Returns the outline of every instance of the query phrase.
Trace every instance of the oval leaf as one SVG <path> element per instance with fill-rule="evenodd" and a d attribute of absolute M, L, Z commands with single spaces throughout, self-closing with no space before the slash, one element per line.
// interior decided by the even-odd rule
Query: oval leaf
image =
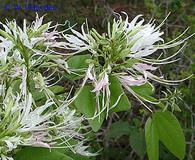
<path fill-rule="evenodd" d="M 152 95 L 154 92 L 154 88 L 152 84 L 150 83 L 146 83 L 140 86 L 131 86 L 132 89 L 137 93 L 139 93 L 145 95 Z"/>
<path fill-rule="evenodd" d="M 110 112 L 116 112 L 125 111 L 131 108 L 131 105 L 127 97 L 124 92 L 122 87 L 117 78 L 113 76 L 110 76 L 109 78 L 110 86 L 109 86 L 111 94 L 110 101 L 110 107 L 111 107 L 118 101 L 117 105 L 112 109 L 111 108 Z M 118 100 L 120 95 L 123 95 L 120 98 L 119 102 Z"/>
<path fill-rule="evenodd" d="M 69 67 L 73 69 L 81 69 L 86 68 L 88 67 L 88 63 L 87 65 L 86 60 L 90 58 L 90 55 L 88 54 L 84 54 L 86 55 L 76 55 L 72 57 L 67 60 L 68 66 Z M 84 76 L 80 76 L 85 74 L 84 73 L 83 71 L 78 71 L 77 74 L 71 74 L 67 74 L 64 76 L 72 80 L 77 80 L 83 77 Z M 80 74 L 82 75 L 77 75 Z"/>
<path fill-rule="evenodd" d="M 154 88 L 152 84 L 148 83 L 146 83 L 140 86 L 130 86 L 130 87 L 139 97 L 140 98 L 145 101 L 153 102 L 158 103 L 158 100 L 156 99 L 152 96 L 154 92 Z"/>
<path fill-rule="evenodd" d="M 157 112 L 153 114 L 153 119 L 158 131 L 160 141 L 168 148 L 170 152 L 174 154 L 177 158 L 182 159 L 184 158 L 185 154 L 185 146 L 186 148 L 185 142 L 185 138 L 181 127 L 177 119 L 172 113 L 168 111 L 164 112 L 160 111 L 157 111 Z"/>
<path fill-rule="evenodd" d="M 96 110 L 96 106 L 95 93 L 90 91 L 94 90 L 92 86 L 84 86 L 81 92 L 76 99 L 74 103 L 76 107 L 81 113 L 85 115 L 86 118 L 91 118 L 93 117 Z M 93 131 L 98 131 L 101 126 L 103 122 L 105 117 L 105 113 L 104 112 L 100 115 L 100 119 L 99 116 L 92 120 L 88 120 L 89 123 L 92 128 Z"/>
<path fill-rule="evenodd" d="M 145 134 L 146 144 L 147 152 L 149 160 L 158 160 L 159 158 L 159 141 L 157 128 L 156 127 L 154 122 L 153 124 L 152 118 L 151 120 L 150 116 L 146 122 L 145 127 Z"/>

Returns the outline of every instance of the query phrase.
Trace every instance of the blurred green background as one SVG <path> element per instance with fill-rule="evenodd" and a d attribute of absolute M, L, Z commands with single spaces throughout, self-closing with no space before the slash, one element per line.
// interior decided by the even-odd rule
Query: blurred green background
<path fill-rule="evenodd" d="M 45 18 L 45 22 L 50 21 L 61 23 L 64 23 L 67 19 L 73 24 L 77 23 L 76 28 L 79 30 L 83 22 L 88 21 L 90 27 L 94 27 L 101 33 L 106 31 L 106 27 L 107 21 L 111 19 L 114 12 L 126 11 L 131 19 L 139 14 L 143 14 L 147 23 L 152 18 L 156 18 L 156 23 L 159 24 L 166 16 L 170 11 L 171 13 L 168 19 L 162 29 L 164 32 L 163 38 L 168 41 L 180 34 L 188 27 L 190 28 L 186 35 L 187 36 L 195 32 L 195 0 L 114 0 L 35 0 L 0 0 L 0 21 L 5 23 L 5 19 L 11 20 L 15 19 L 21 26 L 24 18 L 30 22 L 34 20 L 36 12 L 33 10 L 25 10 L 23 6 L 32 4 L 35 5 L 45 5 L 54 6 L 56 10 L 45 11 L 37 11 L 40 16 L 46 14 Z M 131 110 L 129 111 L 111 115 L 104 124 L 101 130 L 97 133 L 91 133 L 88 135 L 91 141 L 91 145 L 94 150 L 98 150 L 102 149 L 99 156 L 94 159 L 109 160 L 136 160 L 147 159 L 146 152 L 144 134 L 144 126 L 147 116 L 139 103 L 135 101 Z M 177 87 L 182 93 L 183 100 L 178 103 L 182 111 L 176 114 L 182 126 L 185 133 L 187 145 L 186 154 L 186 159 L 193 160 L 195 159 L 195 78 L 193 77 L 181 83 Z M 188 42 L 187 47 L 179 54 L 180 60 L 173 64 L 161 66 L 161 71 L 167 79 L 181 79 L 195 73 L 195 39 L 193 36 Z M 176 158 L 161 145 L 160 148 L 160 160 L 175 160 Z M 153 84 L 157 87 L 156 94 L 157 97 L 161 96 L 160 91 L 164 91 L 167 88 L 173 91 L 176 88 L 168 86 L 164 86 L 157 84 Z M 178 48 L 168 49 L 167 55 L 170 55 L 175 52 Z M 13 7 L 20 4 L 22 8 L 15 8 Z"/>

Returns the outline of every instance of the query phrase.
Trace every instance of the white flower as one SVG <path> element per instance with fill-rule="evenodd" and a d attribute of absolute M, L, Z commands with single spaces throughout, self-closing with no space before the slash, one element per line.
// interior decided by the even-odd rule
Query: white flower
<path fill-rule="evenodd" d="M 27 146 L 31 146 L 48 148 L 52 149 L 53 148 L 68 148 L 72 149 L 72 146 L 67 145 L 68 141 L 74 138 L 83 140 L 83 136 L 78 132 L 81 127 L 81 123 L 84 117 L 75 117 L 75 110 L 68 109 L 66 104 L 64 104 L 55 109 L 51 109 L 52 105 L 56 105 L 52 100 L 46 101 L 44 105 L 38 106 L 34 109 L 33 103 L 33 99 L 31 93 L 24 96 L 20 93 L 17 97 L 12 94 L 11 90 L 9 90 L 3 102 L 4 106 L 5 112 L 6 117 L 3 117 L 4 119 L 5 126 L 0 126 L 4 128 L 5 132 L 1 136 L 0 140 L 1 146 L 5 148 L 7 153 L 15 149 L 20 145 Z M 55 122 L 53 117 L 54 117 L 60 118 Z M 2 140 L 5 144 L 3 146 Z M 8 132 L 10 134 L 4 134 Z"/>
<path fill-rule="evenodd" d="M 87 34 L 84 30 L 84 25 L 88 26 L 87 25 L 87 22 L 85 25 L 84 23 L 81 27 L 82 34 L 77 31 L 73 29 L 71 29 L 71 30 L 73 34 L 64 34 L 64 38 L 65 38 L 67 42 L 65 44 L 65 48 L 71 50 L 75 51 L 73 53 L 75 54 L 83 51 L 88 50 L 93 53 L 94 53 L 94 50 L 93 50 L 96 45 L 96 43 L 92 36 L 88 33 Z"/>
<path fill-rule="evenodd" d="M 87 69 L 86 74 L 83 81 L 82 86 L 83 88 L 86 83 L 88 79 L 89 80 L 93 82 L 94 84 L 97 83 L 96 75 L 95 74 L 94 69 L 94 65 L 92 64 L 91 63 Z"/>
<path fill-rule="evenodd" d="M 13 149 L 17 148 L 17 145 L 20 144 L 20 138 L 18 137 L 9 137 L 8 139 L 4 140 L 8 148 L 8 151 L 12 151 Z"/>
<path fill-rule="evenodd" d="M 8 157 L 4 155 L 1 154 L 1 159 L 0 160 L 15 160 L 11 157 Z"/>
<path fill-rule="evenodd" d="M 97 117 L 98 115 L 100 118 L 101 113 L 105 111 L 107 109 L 106 113 L 108 118 L 108 113 L 110 109 L 110 95 L 109 82 L 109 78 L 107 72 L 102 73 L 98 78 L 100 79 L 98 80 L 96 76 L 94 66 L 90 64 L 87 70 L 86 75 L 83 81 L 82 87 L 84 86 L 88 79 L 94 85 L 94 89 L 91 91 L 96 93 L 96 96 L 97 108 L 96 112 L 93 117 L 87 119 L 93 119 Z M 100 104 L 100 101 L 100 94 L 102 94 L 102 100 Z M 108 70 L 110 70 L 109 68 Z"/>
<path fill-rule="evenodd" d="M 173 81 L 163 79 L 163 77 L 159 77 L 153 74 L 152 71 L 155 71 L 158 67 L 152 65 L 156 65 L 172 63 L 178 60 L 179 59 L 173 60 L 169 59 L 173 58 L 184 48 L 185 44 L 179 50 L 179 51 L 172 55 L 164 59 L 160 59 L 160 55 L 158 59 L 146 58 L 145 57 L 149 56 L 158 50 L 161 50 L 169 48 L 174 47 L 183 43 L 192 36 L 195 34 L 193 34 L 188 37 L 187 38 L 178 40 L 187 30 L 187 29 L 179 36 L 177 37 L 173 40 L 169 42 L 165 43 L 162 37 L 160 37 L 164 34 L 160 30 L 160 28 L 164 23 L 168 16 L 165 19 L 159 26 L 154 25 L 155 20 L 150 20 L 150 22 L 146 24 L 144 24 L 144 19 L 140 19 L 141 15 L 136 16 L 130 23 L 129 19 L 126 13 L 123 13 L 126 15 L 126 19 L 127 20 L 123 21 L 121 15 L 119 20 L 115 22 L 119 25 L 117 26 L 124 25 L 123 30 L 125 31 L 127 40 L 128 40 L 128 44 L 130 49 L 129 53 L 126 58 L 130 57 L 130 59 L 134 60 L 138 60 L 138 63 L 134 64 L 131 68 L 127 68 L 125 69 L 131 77 L 135 78 L 135 80 L 139 80 L 139 76 L 141 73 L 146 81 L 148 78 L 161 83 L 168 84 L 175 84 L 184 80 L 186 79 Z M 140 83 L 135 83 L 136 86 Z M 129 82 L 129 84 L 133 84 L 131 83 Z M 137 82 L 139 81 L 134 81 Z"/>
<path fill-rule="evenodd" d="M 84 147 L 83 142 L 80 142 L 75 148 L 76 153 L 77 153 L 84 156 L 95 156 L 99 154 L 95 153 L 92 153 L 88 151 L 87 152 L 87 148 L 90 146 L 85 146 Z"/>
<path fill-rule="evenodd" d="M 22 71 L 22 67 L 20 66 L 16 66 L 12 69 L 14 70 L 11 70 L 11 72 L 10 77 L 14 78 L 20 76 L 22 73 L 21 69 Z M 22 86 L 21 85 L 21 87 L 22 87 Z"/>
<path fill-rule="evenodd" d="M 3 96 L 5 92 L 5 85 L 1 84 L 0 85 L 0 96 Z"/>
<path fill-rule="evenodd" d="M 12 42 L 11 41 L 4 38 L 0 36 L 0 61 L 2 65 L 5 65 L 7 61 L 7 58 L 8 54 L 13 47 L 14 46 Z"/>
<path fill-rule="evenodd" d="M 139 63 L 134 65 L 133 64 L 133 68 L 144 75 L 144 76 L 146 80 L 148 76 L 149 78 L 151 74 L 149 71 L 153 71 L 157 69 L 157 67 L 152 67 L 154 66 L 146 64 L 142 63 Z"/>
<path fill-rule="evenodd" d="M 138 76 L 134 78 L 135 77 L 128 75 L 130 76 L 118 76 L 118 78 L 123 85 L 135 86 L 139 86 L 145 84 L 147 80 L 143 77 L 142 76 Z"/>
<path fill-rule="evenodd" d="M 107 87 L 108 85 L 109 87 L 109 81 L 107 73 L 104 73 L 102 77 L 99 81 L 98 83 L 96 79 L 95 83 L 95 87 L 93 91 L 94 92 L 98 92 L 103 89 Z"/>
<path fill-rule="evenodd" d="M 38 14 L 36 14 L 36 18 L 34 22 L 32 24 L 32 28 L 35 32 L 36 31 L 41 27 L 43 20 L 44 16 L 43 16 L 39 18 Z"/>
<path fill-rule="evenodd" d="M 16 61 L 21 62 L 23 60 L 19 51 L 17 50 L 19 49 L 15 49 L 13 52 L 13 59 Z"/>
<path fill-rule="evenodd" d="M 160 36 L 164 33 L 163 32 L 155 31 L 155 27 L 150 24 L 146 24 L 148 25 L 143 26 L 143 28 L 137 33 L 133 36 L 128 39 L 130 39 L 130 43 L 133 42 L 134 42 L 133 46 L 131 48 L 131 53 L 130 57 L 138 58 L 140 57 L 144 57 L 150 55 L 156 51 L 157 49 L 153 44 L 160 41 L 164 41 L 163 40 Z"/>
<path fill-rule="evenodd" d="M 25 95 L 26 94 L 27 86 L 27 72 L 26 67 L 24 64 L 22 67 L 22 81 L 20 85 L 20 88 L 22 92 L 22 95 Z"/>
<path fill-rule="evenodd" d="M 128 22 L 128 17 L 126 14 L 126 19 L 124 25 L 124 29 L 126 33 L 130 44 L 132 45 L 130 51 L 130 55 L 128 56 L 135 58 L 144 57 L 150 55 L 156 51 L 157 49 L 157 48 L 154 44 L 161 41 L 162 43 L 163 41 L 163 39 L 159 36 L 164 35 L 162 34 L 164 33 L 159 31 L 159 27 L 158 25 L 155 29 L 155 24 L 151 23 L 150 23 L 143 25 L 144 21 L 144 19 L 143 19 L 138 22 L 137 23 L 138 19 L 143 15 L 139 15 L 134 18 L 131 22 Z"/>
<path fill-rule="evenodd" d="M 32 111 L 32 96 L 30 93 L 27 98 L 22 105 L 21 108 L 23 110 L 22 117 L 20 122 L 21 126 L 22 127 L 17 130 L 20 132 L 36 131 L 38 129 L 42 128 L 46 128 L 47 126 L 48 125 L 44 125 L 44 122 L 50 123 L 49 119 L 51 118 L 52 114 L 42 114 L 45 110 L 49 108 L 53 103 L 54 102 L 46 102 L 46 104 L 37 108 L 36 109 Z"/>
<path fill-rule="evenodd" d="M 52 140 L 52 137 L 48 134 L 50 133 L 44 132 L 33 132 L 31 137 L 29 139 L 27 143 L 30 143 L 32 146 L 37 147 L 49 148 L 49 149 L 51 148 L 50 143 L 47 143 L 43 141 L 47 141 L 48 137 L 51 137 Z"/>

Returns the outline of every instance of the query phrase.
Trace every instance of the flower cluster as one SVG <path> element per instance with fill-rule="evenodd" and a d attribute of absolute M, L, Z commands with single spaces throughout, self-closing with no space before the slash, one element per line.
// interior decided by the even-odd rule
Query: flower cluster
<path fill-rule="evenodd" d="M 51 27 L 51 21 L 43 25 L 43 17 L 39 18 L 37 14 L 36 20 L 30 25 L 28 25 L 25 19 L 23 23 L 23 28 L 17 25 L 16 21 L 14 20 L 5 24 L 1 23 L 4 29 L 5 30 L 0 30 L 0 35 L 1 33 L 0 40 L 1 40 L 0 44 L 1 48 L 0 62 L 1 69 L 0 73 L 2 81 L 4 81 L 2 78 L 6 77 L 7 79 L 9 77 L 13 79 L 22 78 L 23 83 L 22 83 L 20 88 L 25 92 L 25 83 L 27 83 L 27 87 L 29 88 L 30 79 L 34 79 L 37 82 L 36 87 L 39 86 L 40 89 L 47 89 L 42 82 L 44 78 L 46 82 L 52 79 L 46 79 L 38 73 L 41 70 L 49 70 L 50 76 L 48 74 L 47 78 L 51 78 L 51 77 L 57 70 L 60 71 L 61 69 L 66 70 L 67 68 L 67 64 L 62 55 L 58 50 L 63 50 L 60 48 L 64 48 L 64 42 L 57 42 L 62 38 L 61 34 L 65 31 L 57 31 L 58 24 Z"/>
<path fill-rule="evenodd" d="M 149 80 L 153 80 L 164 84 L 173 85 L 186 79 L 173 81 L 164 79 L 162 76 L 155 75 L 160 64 L 168 64 L 177 61 L 177 59 L 170 60 L 173 58 L 184 48 L 186 40 L 193 35 L 181 40 L 181 36 L 188 30 L 186 29 L 180 36 L 169 42 L 165 43 L 162 37 L 163 33 L 160 29 L 166 19 L 158 26 L 155 25 L 155 20 L 152 20 L 148 23 L 144 24 L 144 20 L 141 15 L 136 16 L 130 23 L 126 13 L 122 13 L 127 17 L 124 21 L 121 15 L 117 15 L 112 24 L 109 21 L 107 33 L 100 34 L 94 29 L 89 30 L 87 23 L 83 24 L 81 28 L 82 32 L 80 34 L 78 31 L 71 29 L 72 35 L 67 34 L 63 35 L 67 42 L 66 44 L 68 49 L 72 51 L 73 54 L 85 51 L 89 51 L 90 57 L 87 61 L 89 66 L 86 70 L 86 75 L 84 79 L 84 83 L 88 82 L 93 84 L 94 88 L 91 92 L 95 92 L 98 106 L 97 112 L 94 116 L 94 118 L 105 110 L 109 111 L 112 106 L 109 106 L 110 99 L 109 78 L 111 75 L 116 77 L 123 87 L 137 98 L 146 108 L 152 112 L 152 110 L 143 102 L 144 98 L 133 90 L 133 86 L 141 86 L 148 83 L 154 89 Z M 166 58 L 161 59 L 160 51 L 180 45 L 180 44 L 184 44 L 179 50 L 179 51 Z M 160 56 L 156 59 L 154 59 L 150 56 L 155 53 Z M 151 103 L 158 103 L 151 100 L 146 100 Z M 84 26 L 87 26 L 85 31 Z M 102 103 L 99 102 L 101 98 Z"/>
<path fill-rule="evenodd" d="M 11 152 L 20 146 L 28 146 L 50 148 L 67 148 L 82 155 L 90 156 L 95 155 L 85 150 L 89 147 L 88 146 L 83 146 L 84 137 L 79 131 L 87 127 L 82 126 L 83 116 L 79 117 L 75 116 L 75 110 L 68 109 L 68 104 L 72 101 L 68 101 L 69 94 L 64 93 L 61 96 L 55 95 L 54 89 L 51 88 L 58 82 L 51 83 L 60 71 L 67 72 L 67 64 L 62 52 L 65 47 L 65 42 L 61 41 L 63 31 L 57 31 L 59 24 L 51 26 L 51 22 L 43 24 L 43 17 L 39 18 L 37 14 L 36 20 L 30 25 L 28 25 L 25 19 L 22 28 L 14 20 L 5 24 L 1 23 L 4 30 L 0 30 L 0 132 L 0 159 L 5 160 L 11 160 L 12 158 Z M 76 142 L 69 142 L 74 138 Z"/>
<path fill-rule="evenodd" d="M 51 109 L 55 103 L 51 101 L 47 101 L 41 106 L 33 106 L 33 99 L 30 93 L 25 98 L 20 95 L 15 96 L 12 92 L 10 87 L 9 90 L 4 100 L 3 99 L 3 104 L 1 114 L 1 121 L 0 130 L 1 128 L 0 140 L 2 145 L 1 148 L 1 157 L 8 155 L 11 151 L 19 146 L 29 146 L 49 148 L 49 149 L 54 148 L 66 148 L 70 147 L 74 150 L 77 145 L 73 146 L 67 145 L 72 137 L 76 137 L 77 138 L 82 139 L 82 135 L 77 132 L 81 127 L 82 117 L 78 117 L 74 116 L 74 111 L 69 110 L 67 107 L 62 105 L 55 109 Z M 54 121 L 54 117 L 58 117 L 58 121 Z M 61 142 L 57 143 L 58 140 L 61 140 Z"/>

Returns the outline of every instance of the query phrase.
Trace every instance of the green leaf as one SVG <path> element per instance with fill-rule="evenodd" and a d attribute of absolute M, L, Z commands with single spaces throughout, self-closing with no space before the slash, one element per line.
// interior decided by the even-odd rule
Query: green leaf
<path fill-rule="evenodd" d="M 29 147 L 24 147 L 23 149 L 18 152 L 16 153 L 18 154 L 16 154 L 14 159 L 17 160 L 75 160 L 70 157 L 60 152 L 56 149 L 51 149 L 51 151 L 48 149 L 43 148 Z"/>
<path fill-rule="evenodd" d="M 137 92 L 145 95 L 152 95 L 154 93 L 154 89 L 153 85 L 149 83 L 146 83 L 140 86 L 131 86 L 132 89 Z"/>
<path fill-rule="evenodd" d="M 113 138 L 118 139 L 124 135 L 129 135 L 130 130 L 130 126 L 128 122 L 126 121 L 122 121 L 120 120 L 112 124 L 109 131 L 108 132 L 108 138 Z"/>
<path fill-rule="evenodd" d="M 96 104 L 95 93 L 90 91 L 94 90 L 92 86 L 84 86 L 81 92 L 76 99 L 74 103 L 76 107 L 81 113 L 85 115 L 85 117 L 89 118 L 93 117 L 96 110 Z M 104 112 L 99 116 L 92 120 L 88 120 L 89 123 L 92 128 L 93 131 L 98 131 L 102 124 L 104 120 L 105 116 L 105 112 Z"/>
<path fill-rule="evenodd" d="M 159 158 L 159 141 L 158 132 L 154 122 L 153 121 L 150 117 L 149 117 L 147 121 L 146 120 L 145 129 L 145 134 L 146 144 L 147 152 L 149 160 L 158 160 Z"/>
<path fill-rule="evenodd" d="M 88 67 L 88 63 L 87 65 L 86 60 L 90 58 L 90 55 L 88 54 L 84 54 L 86 55 L 76 55 L 68 59 L 67 61 L 69 68 L 74 69 L 80 69 L 80 71 L 76 71 L 77 74 L 67 74 L 65 76 L 70 79 L 72 80 L 76 80 L 82 78 L 85 72 L 81 71 L 83 69 Z M 82 74 L 80 75 L 76 75 L 78 74 Z"/>
<path fill-rule="evenodd" d="M 142 129 L 132 128 L 131 130 L 129 139 L 130 145 L 132 148 L 136 153 L 138 155 L 143 158 L 145 154 L 146 150 L 145 140 L 144 131 Z"/>
<path fill-rule="evenodd" d="M 153 114 L 153 119 L 158 131 L 160 141 L 168 148 L 170 152 L 174 154 L 177 158 L 182 159 L 184 158 L 185 154 L 185 146 L 186 148 L 185 142 L 185 138 L 181 127 L 177 119 L 171 112 L 167 111 L 163 112 L 162 111 L 158 111 Z"/>
<path fill-rule="evenodd" d="M 117 101 L 120 95 L 123 93 L 123 94 L 120 99 L 118 103 L 114 108 L 109 111 L 112 112 L 116 112 L 125 111 L 131 108 L 131 105 L 127 97 L 124 92 L 122 87 L 117 78 L 113 76 L 110 76 L 109 78 L 110 86 L 109 86 L 111 94 L 110 101 L 110 107 L 112 107 Z"/>
<path fill-rule="evenodd" d="M 90 157 L 84 156 L 77 154 L 75 154 L 71 151 L 63 148 L 61 149 L 57 149 L 57 151 L 62 153 L 70 157 L 74 160 L 95 160 L 95 157 Z M 93 151 L 90 152 L 93 153 Z"/>
<path fill-rule="evenodd" d="M 153 85 L 149 83 L 145 83 L 144 85 L 138 86 L 130 86 L 131 89 L 136 93 L 138 97 L 145 101 L 153 102 L 156 103 L 160 103 L 158 104 L 161 108 L 162 106 L 160 105 L 162 105 L 157 99 L 152 96 L 154 93 L 154 89 Z"/>

